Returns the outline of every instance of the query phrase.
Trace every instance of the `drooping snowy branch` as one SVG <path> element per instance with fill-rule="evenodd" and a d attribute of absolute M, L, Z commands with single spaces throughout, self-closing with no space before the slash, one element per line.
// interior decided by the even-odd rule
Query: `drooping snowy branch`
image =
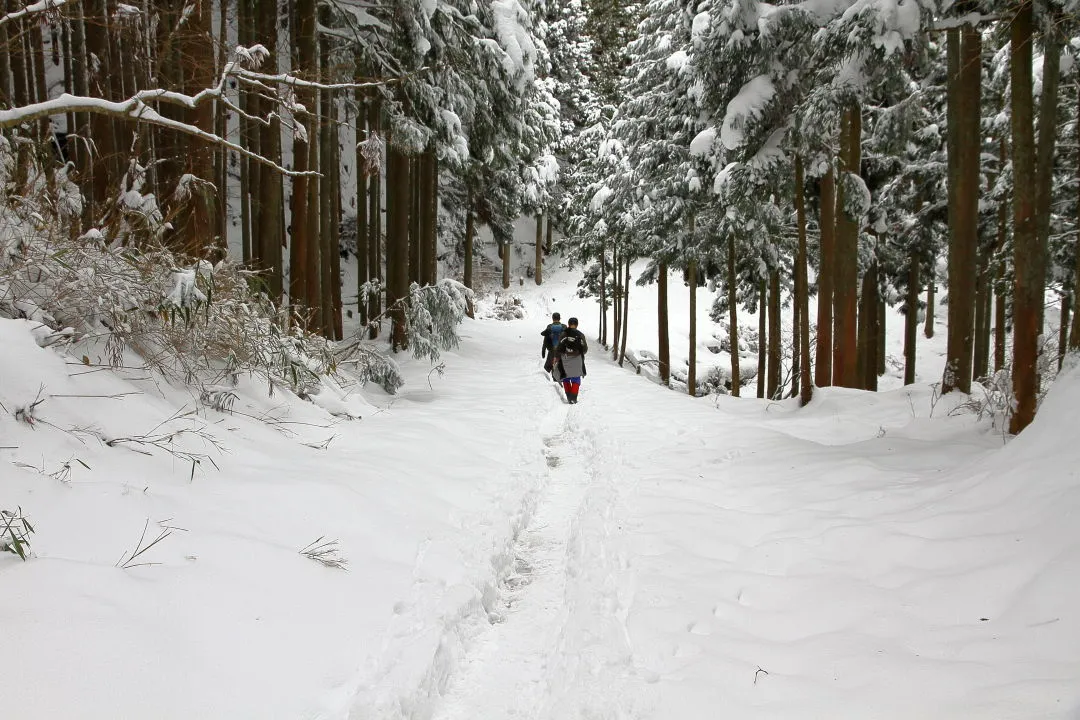
<path fill-rule="evenodd" d="M 0 16 L 0 27 L 23 18 L 53 10 L 70 3 L 71 0 L 39 0 L 19 10 Z"/>
<path fill-rule="evenodd" d="M 240 111 L 228 98 L 225 89 L 229 78 L 257 86 L 267 92 L 265 97 L 279 107 L 287 107 L 291 114 L 307 113 L 306 109 L 291 100 L 293 88 L 332 90 L 367 88 L 398 82 L 401 78 L 355 83 L 326 84 L 304 80 L 289 74 L 263 74 L 244 66 L 258 66 L 267 55 L 264 47 L 257 45 L 250 48 L 237 47 L 235 59 L 223 68 L 217 83 L 192 95 L 161 88 L 142 90 L 121 101 L 64 93 L 52 99 L 0 111 L 0 129 L 11 128 L 45 118 L 73 112 L 81 112 L 129 118 L 133 120 L 171 129 L 219 146 L 224 147 L 290 176 L 319 175 L 313 171 L 298 172 L 288 169 L 273 161 L 223 137 L 192 124 L 165 117 L 155 109 L 155 105 L 166 103 L 193 110 L 208 102 L 224 102 L 234 111 Z M 277 111 L 272 110 L 262 119 L 244 113 L 248 118 L 266 124 Z M 53 6 L 68 0 L 40 0 Z M 275 86 L 285 86 L 285 93 L 278 92 Z"/>

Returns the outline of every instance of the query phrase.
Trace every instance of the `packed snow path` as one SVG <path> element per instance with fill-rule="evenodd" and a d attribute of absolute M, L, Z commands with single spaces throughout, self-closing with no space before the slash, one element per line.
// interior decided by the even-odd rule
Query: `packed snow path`
<path fill-rule="evenodd" d="M 613 699 L 602 692 L 609 667 L 618 667 L 618 656 L 629 658 L 625 632 L 618 613 L 626 597 L 621 597 L 618 576 L 626 560 L 606 545 L 613 528 L 616 493 L 614 482 L 594 465 L 597 440 L 592 430 L 583 426 L 577 409 L 559 405 L 550 411 L 544 439 L 546 462 L 550 470 L 526 529 L 515 539 L 513 569 L 500 583 L 498 605 L 490 627 L 480 637 L 450 684 L 444 703 L 434 716 L 439 720 L 470 720 L 504 718 L 575 717 L 593 703 L 608 705 Z M 592 701 L 587 694 L 564 694 L 576 683 L 594 688 Z"/>

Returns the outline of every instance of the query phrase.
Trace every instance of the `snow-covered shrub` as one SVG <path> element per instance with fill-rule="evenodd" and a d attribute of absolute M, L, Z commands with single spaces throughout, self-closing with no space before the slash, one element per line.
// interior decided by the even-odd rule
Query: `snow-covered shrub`
<path fill-rule="evenodd" d="M 474 300 L 472 291 L 461 283 L 451 279 L 443 279 L 433 285 L 423 286 L 413 283 L 410 289 L 410 300 L 406 308 L 406 321 L 409 345 L 415 357 L 428 359 L 432 362 L 438 361 L 440 350 L 456 348 L 461 341 L 456 330 L 465 316 L 469 306 Z"/>
<path fill-rule="evenodd" d="M 182 257 L 155 241 L 162 229 L 152 196 L 137 198 L 139 181 L 132 179 L 119 203 L 128 209 L 114 219 L 119 227 L 92 229 L 73 240 L 68 233 L 66 212 L 75 206 L 61 197 L 40 192 L 0 205 L 0 316 L 31 319 L 48 327 L 54 337 L 84 341 L 90 354 L 99 345 L 110 365 L 123 365 L 126 351 L 134 350 L 149 367 L 176 381 L 200 386 L 234 382 L 241 374 L 250 374 L 276 385 L 302 392 L 321 383 L 321 377 L 338 371 L 343 351 L 322 337 L 305 331 L 301 322 L 262 293 L 256 274 L 227 259 L 214 263 Z M 345 348 L 348 371 L 362 381 L 374 380 L 391 392 L 403 382 L 395 364 L 383 354 L 372 349 Z M 142 208 L 138 223 L 127 212 Z"/>

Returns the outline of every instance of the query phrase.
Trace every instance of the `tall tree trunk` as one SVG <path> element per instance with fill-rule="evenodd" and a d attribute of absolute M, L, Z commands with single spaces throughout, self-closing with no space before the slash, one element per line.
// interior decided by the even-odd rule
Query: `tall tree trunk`
<path fill-rule="evenodd" d="M 955 130 L 948 135 L 954 143 L 949 152 L 956 155 L 955 162 L 950 161 L 950 185 L 956 185 L 949 193 L 950 209 L 950 236 L 948 266 L 948 330 L 946 364 L 942 385 L 943 394 L 955 389 L 970 394 L 974 343 L 974 322 L 976 299 L 976 274 L 978 239 L 978 208 L 981 143 L 980 125 L 981 115 L 981 35 L 972 25 L 965 25 L 961 32 L 950 28 L 949 43 L 959 43 L 959 53 L 949 52 L 951 65 L 953 54 L 959 55 L 957 71 L 951 76 L 949 104 L 956 106 L 952 114 Z"/>
<path fill-rule="evenodd" d="M 909 385 L 915 383 L 916 369 L 918 322 L 918 309 L 920 288 L 920 261 L 916 252 L 912 251 L 908 259 L 909 266 L 904 310 L 905 314 L 904 349 L 905 364 L 904 375 L 904 384 Z"/>
<path fill-rule="evenodd" d="M 989 248 L 985 248 L 979 253 L 980 257 L 976 270 L 974 319 L 973 344 L 972 381 L 984 379 L 987 373 L 989 344 L 983 340 L 988 340 L 989 316 L 989 309 L 987 301 L 989 284 L 989 274 L 987 266 L 987 261 L 990 254 Z"/>
<path fill-rule="evenodd" d="M 311 177 L 308 186 L 308 275 L 306 283 L 309 295 L 308 299 L 310 311 L 310 329 L 318 333 L 324 326 L 323 290 L 326 280 L 323 263 L 324 249 L 324 240 L 321 234 L 322 214 L 322 193 L 323 177 Z M 316 114 L 312 119 L 312 124 L 308 147 L 308 158 L 309 168 L 321 174 L 321 119 L 318 114 L 319 102 L 319 91 L 313 91 L 313 110 Z M 318 73 L 317 64 L 312 73 Z"/>
<path fill-rule="evenodd" d="M 354 100 L 357 106 L 356 133 L 353 161 L 356 175 L 356 204 L 357 208 L 356 225 L 357 259 L 357 308 L 359 321 L 363 324 L 368 322 L 366 287 L 369 280 L 369 268 L 368 245 L 369 236 L 368 207 L 368 172 L 360 143 L 366 138 L 368 106 L 362 89 L 355 89 Z M 355 68 L 354 81 L 360 82 L 363 75 L 358 52 Z"/>
<path fill-rule="evenodd" d="M 689 297 L 689 352 L 687 378 L 687 393 L 692 397 L 696 397 L 697 383 L 696 371 L 697 357 L 697 265 L 696 260 L 690 260 L 688 267 Z"/>
<path fill-rule="evenodd" d="M 1012 140 L 1014 180 L 1013 220 L 1014 224 L 1014 264 L 1015 270 L 1013 320 L 1014 329 L 1012 378 L 1015 407 L 1010 423 L 1010 431 L 1015 434 L 1027 427 L 1034 418 L 1038 394 L 1038 339 L 1040 332 L 1038 321 L 1043 301 L 1043 248 L 1039 247 L 1036 223 L 1036 163 L 1033 121 L 1032 55 L 1033 9 L 1029 0 L 1014 10 L 1010 23 Z"/>
<path fill-rule="evenodd" d="M 602 238 L 600 250 L 600 273 L 599 296 L 600 312 L 599 335 L 598 339 L 602 346 L 607 347 L 608 326 L 607 321 L 607 305 L 608 301 L 606 289 L 607 285 L 607 267 L 606 238 Z"/>
<path fill-rule="evenodd" d="M 1060 315 L 1059 328 L 1057 368 L 1060 373 L 1066 351 L 1068 344 L 1068 336 L 1069 324 L 1072 302 L 1072 295 L 1071 291 L 1067 291 L 1062 294 L 1060 302 Z"/>
<path fill-rule="evenodd" d="M 1043 55 L 1042 86 L 1038 118 L 1038 141 L 1036 163 L 1036 203 L 1035 210 L 1037 243 L 1040 250 L 1037 258 L 1039 266 L 1036 270 L 1040 279 L 1040 286 L 1045 288 L 1046 259 L 1049 238 L 1057 129 L 1060 60 L 1063 40 L 1060 25 L 1064 19 L 1052 8 L 1043 33 L 1044 51 Z M 1044 320 L 1045 302 L 1040 302 L 1037 324 L 1041 335 L 1045 326 Z"/>
<path fill-rule="evenodd" d="M 630 289 L 631 273 L 631 261 L 628 255 L 624 263 L 625 269 L 625 280 L 622 293 L 622 299 L 623 303 L 621 317 L 622 322 L 621 337 L 621 345 L 618 363 L 619 361 L 620 368 L 624 364 L 626 350 L 628 321 L 628 298 Z"/>
<path fill-rule="evenodd" d="M 793 366 L 793 374 L 798 377 L 796 385 L 801 407 L 811 402 L 813 390 L 811 376 L 808 272 L 807 221 L 805 205 L 805 186 L 802 159 L 800 154 L 795 155 L 795 202 L 798 232 L 798 246 L 795 267 L 795 290 L 796 296 L 794 304 L 798 321 L 794 333 L 798 339 L 796 352 L 799 361 L 796 370 Z"/>
<path fill-rule="evenodd" d="M 1080 182 L 1078 182 L 1077 217 L 1074 221 L 1076 225 L 1076 236 L 1074 248 L 1074 277 L 1073 284 L 1074 292 L 1080 294 Z M 1072 314 L 1072 324 L 1068 348 L 1070 352 L 1080 351 L 1080 302 Z M 1080 129 L 1080 82 L 1077 82 L 1077 116 L 1076 120 L 1077 128 Z M 1076 176 L 1080 181 L 1080 152 L 1078 152 L 1078 164 Z M 1078 130 L 1077 136 L 1080 137 L 1080 130 Z M 1004 153 L 1004 144 L 1002 152 Z"/>
<path fill-rule="evenodd" d="M 284 275 L 283 248 L 285 241 L 283 223 L 281 219 L 284 209 L 284 192 L 281 175 L 274 169 L 260 164 L 257 169 L 260 175 L 258 186 L 260 194 L 259 235 L 259 254 L 263 268 L 267 274 L 267 292 L 272 300 L 279 303 L 283 293 Z M 268 44 L 268 56 L 263 65 L 267 73 L 278 73 L 279 56 L 276 51 L 277 41 L 277 0 L 260 0 L 261 39 Z M 260 130 L 260 153 L 279 163 L 282 155 L 281 140 L 281 122 L 275 113 L 268 125 Z"/>
<path fill-rule="evenodd" d="M 373 173 L 369 182 L 368 235 L 368 278 L 378 284 L 382 282 L 385 277 L 382 266 L 382 242 L 383 238 L 382 205 L 382 183 L 381 169 Z M 368 109 L 368 125 L 371 135 L 377 135 L 381 130 L 381 104 L 377 95 L 372 97 Z M 379 317 L 382 311 L 382 291 L 369 294 L 368 313 L 369 318 Z M 373 339 L 379 335 L 380 323 L 369 323 L 369 337 Z"/>
<path fill-rule="evenodd" d="M 782 333 L 780 313 L 780 276 L 778 268 L 772 268 L 769 275 L 768 305 L 769 340 L 768 345 L 768 398 L 773 399 L 779 399 L 782 390 L 780 373 L 781 369 L 781 349 Z"/>
<path fill-rule="evenodd" d="M 61 31 L 61 43 L 63 55 L 63 87 L 65 93 L 74 94 L 72 54 L 72 44 L 71 21 L 66 17 L 59 20 Z M 6 27 L 0 33 L 0 102 L 7 104 L 10 98 L 10 70 L 7 52 Z M 70 135 L 74 134 L 77 128 L 74 111 L 67 111 L 65 118 L 65 131 Z M 67 154 L 68 160 L 74 160 L 73 142 L 71 138 L 67 138 L 63 149 Z M 54 53 L 58 50 L 54 43 Z"/>
<path fill-rule="evenodd" d="M 386 266 L 387 288 L 387 304 L 393 324 L 392 333 L 392 346 L 395 351 L 407 348 L 405 304 L 409 286 L 409 221 L 411 193 L 410 162 L 400 149 L 392 145 L 388 147 L 387 178 L 387 239 Z"/>
<path fill-rule="evenodd" d="M 862 389 L 877 391 L 877 362 L 879 322 L 878 273 L 877 261 L 874 260 L 864 275 L 862 282 L 860 317 L 861 328 L 859 354 L 861 361 L 860 372 Z"/>
<path fill-rule="evenodd" d="M 512 259 L 511 240 L 507 239 L 502 245 L 501 251 L 502 269 L 502 285 L 503 289 L 509 289 L 511 281 L 511 265 Z"/>
<path fill-rule="evenodd" d="M 474 287 L 473 282 L 473 244 L 475 229 L 475 222 L 471 202 L 471 193 L 466 204 L 467 209 L 466 216 L 464 246 L 464 255 L 463 284 L 470 289 Z"/>
<path fill-rule="evenodd" d="M 800 317 L 800 309 L 798 304 L 799 280 L 795 276 L 793 280 L 792 325 L 792 345 L 791 386 L 789 398 L 798 397 L 800 392 L 801 368 L 801 354 L 800 345 L 802 341 L 800 333 L 801 322 Z"/>
<path fill-rule="evenodd" d="M 424 154 L 422 153 L 411 159 L 411 169 L 410 228 L 409 261 L 409 277 L 411 283 L 422 284 L 424 239 L 422 235 L 422 224 L 421 216 L 423 209 L 423 178 L 426 172 Z"/>
<path fill-rule="evenodd" d="M 342 211 L 341 190 L 341 158 L 338 128 L 336 123 L 332 125 L 330 158 L 331 164 L 329 178 L 331 186 L 331 220 L 329 230 L 330 241 L 332 322 L 334 340 L 343 340 L 343 306 L 342 299 L 340 235 Z M 332 105 L 334 120 L 338 119 L 336 105 Z"/>
<path fill-rule="evenodd" d="M 926 313 L 924 327 L 924 336 L 928 339 L 933 338 L 935 330 L 936 296 L 936 257 L 931 255 L 928 272 Z"/>
<path fill-rule="evenodd" d="M 80 136 L 73 144 L 75 165 L 79 182 L 84 199 L 82 222 L 83 229 L 89 228 L 94 215 L 93 194 L 92 159 L 87 149 L 90 132 L 90 113 L 75 113 L 75 131 Z M 72 81 L 73 93 L 84 97 L 88 95 L 88 67 L 86 49 L 86 33 L 83 17 L 83 3 L 76 3 L 72 11 L 71 25 Z M 9 6 L 10 2 L 5 2 L 5 7 Z"/>
<path fill-rule="evenodd" d="M 740 362 L 741 358 L 738 337 L 737 298 L 736 252 L 734 236 L 729 236 L 728 241 L 727 266 L 727 297 L 729 326 L 728 330 L 729 350 L 731 361 L 731 393 L 735 398 L 740 396 L 741 381 Z"/>
<path fill-rule="evenodd" d="M 887 349 L 886 344 L 887 336 L 887 308 L 885 300 L 881 295 L 879 287 L 878 295 L 877 314 L 877 351 L 876 355 L 877 369 L 877 376 L 883 376 L 886 371 L 886 353 Z"/>
<path fill-rule="evenodd" d="M 0 104 L 5 108 L 14 107 L 11 85 L 10 43 L 7 24 L 0 27 Z M 9 11 L 8 0 L 0 0 L 0 14 L 6 15 Z M 69 134 L 75 132 L 75 125 L 71 123 L 68 127 Z M 69 70 L 66 79 L 71 80 L 73 72 Z M 66 44 L 65 50 L 70 60 L 70 53 Z M 71 91 L 66 85 L 66 91 Z"/>
<path fill-rule="evenodd" d="M 536 216 L 535 247 L 535 267 L 534 274 L 536 285 L 542 285 L 543 261 L 543 236 L 544 214 L 540 211 Z"/>
<path fill-rule="evenodd" d="M 659 371 L 662 385 L 670 385 L 670 350 L 668 304 L 668 270 L 666 261 L 659 261 L 658 266 L 658 349 Z"/>
<path fill-rule="evenodd" d="M 1005 264 L 1002 254 L 1008 235 L 1010 205 L 1004 200 L 999 203 L 998 214 L 997 243 L 994 262 L 995 267 L 994 276 L 994 369 L 995 373 L 1004 368 L 1006 358 L 1007 290 L 1005 279 Z M 1008 159 L 1007 144 L 1003 137 L 999 144 L 999 167 L 1004 168 Z"/>
<path fill-rule="evenodd" d="M 618 247 L 613 247 L 613 257 L 612 261 L 613 269 L 613 280 L 611 297 L 613 312 L 612 355 L 613 359 L 617 357 L 621 327 L 620 315 L 621 311 L 621 306 L 619 301 L 620 295 L 619 287 L 621 283 L 621 259 L 618 253 Z"/>
<path fill-rule="evenodd" d="M 336 129 L 332 91 L 324 89 L 319 92 L 319 164 L 321 176 L 319 180 L 319 237 L 321 269 L 321 285 L 320 305 L 322 312 L 322 332 L 325 337 L 334 339 L 334 293 L 333 258 L 337 251 L 332 245 L 334 220 L 333 215 L 334 171 L 333 147 L 336 143 Z M 320 79 L 325 84 L 330 82 L 330 45 L 328 36 L 324 33 L 319 33 Z M 330 8 L 324 4 L 319 10 L 321 26 L 330 26 Z"/>
<path fill-rule="evenodd" d="M 310 236 L 309 214 L 315 209 L 309 206 L 309 176 L 296 174 L 292 179 L 290 265 L 290 304 L 296 308 L 303 308 L 303 312 L 311 312 L 310 299 L 314 288 L 310 288 L 309 279 L 313 270 L 310 266 L 311 252 L 310 247 L 316 240 Z M 316 0 L 295 0 L 294 43 L 297 49 L 297 70 L 309 72 L 315 63 L 314 40 L 316 17 Z M 293 167 L 299 174 L 310 170 L 310 156 L 309 143 L 294 133 L 293 138 Z M 315 109 L 311 90 L 297 88 L 298 100 L 307 108 Z M 315 129 L 310 114 L 296 119 L 305 125 L 307 140 L 313 139 Z"/>
<path fill-rule="evenodd" d="M 89 131 L 84 140 L 92 139 L 96 151 L 91 160 L 92 188 L 90 195 L 93 215 L 87 221 L 87 226 L 97 226 L 110 197 L 114 179 L 111 172 L 116 150 L 112 118 L 95 113 L 89 113 Z M 82 5 L 85 9 L 85 32 L 86 58 L 96 56 L 97 62 L 87 62 L 88 91 L 98 97 L 112 99 L 107 80 L 109 47 L 108 26 L 105 0 L 88 0 Z M 24 56 L 21 52 L 12 53 L 12 67 L 14 79 L 14 92 L 17 102 L 24 104 L 28 101 Z M 16 23 L 13 27 L 20 28 L 22 23 Z"/>
<path fill-rule="evenodd" d="M 546 230 L 545 253 L 550 253 L 551 251 L 553 239 L 553 225 L 551 217 L 549 213 Z"/>
<path fill-rule="evenodd" d="M 815 382 L 818 387 L 824 387 L 832 385 L 833 322 L 835 258 L 835 223 L 836 201 L 834 172 L 831 168 L 822 178 L 820 185 L 820 213 L 819 217 L 820 235 L 820 250 L 818 283 L 817 329 L 815 356 Z"/>
<path fill-rule="evenodd" d="M 856 218 L 850 217 L 845 209 L 845 183 L 842 175 L 837 189 L 835 253 L 834 298 L 834 333 L 833 380 L 836 385 L 852 388 L 860 387 L 859 376 L 857 336 L 858 308 L 858 256 L 859 226 Z M 842 169 L 844 173 L 859 174 L 861 165 L 861 106 L 853 102 L 844 112 L 845 119 L 843 124 L 841 150 Z"/>
<path fill-rule="evenodd" d="M 226 148 L 220 147 L 215 150 L 214 161 L 215 182 L 218 200 L 217 206 L 217 223 L 216 232 L 219 238 L 223 255 L 228 255 L 228 229 L 229 209 L 228 205 L 229 193 L 228 164 L 229 152 Z M 215 46 L 217 50 L 217 62 L 215 68 L 215 76 L 219 77 L 227 62 L 229 45 L 228 30 L 229 4 L 228 0 L 217 0 L 218 8 L 218 28 Z M 218 99 L 215 103 L 215 133 L 222 138 L 226 138 L 228 134 L 228 110 L 225 103 Z M 268 38 L 266 45 L 273 48 L 276 44 Z M 280 271 L 276 269 L 269 274 Z M 276 264 L 271 267 L 279 268 Z"/>
<path fill-rule="evenodd" d="M 438 280 L 438 207 L 439 185 L 439 163 L 434 144 L 428 148 L 425 166 L 423 223 L 424 247 L 424 258 L 423 285 L 434 285 Z"/>
<path fill-rule="evenodd" d="M 767 280 L 761 280 L 758 287 L 758 355 L 757 378 L 757 398 L 766 398 L 768 327 L 767 321 L 768 289 L 768 284 Z"/>

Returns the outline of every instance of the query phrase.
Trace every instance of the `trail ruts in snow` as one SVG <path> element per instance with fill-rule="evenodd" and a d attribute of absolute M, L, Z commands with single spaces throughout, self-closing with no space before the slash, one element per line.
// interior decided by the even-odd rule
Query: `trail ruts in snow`
<path fill-rule="evenodd" d="M 612 540 L 617 533 L 615 480 L 597 465 L 595 433 L 580 430 L 578 409 L 556 406 L 551 412 L 551 432 L 544 435 L 544 451 L 549 471 L 548 482 L 540 493 L 531 520 L 515 541 L 513 569 L 499 585 L 498 613 L 491 626 L 475 643 L 448 684 L 448 690 L 434 717 L 438 720 L 500 720 L 523 718 L 538 720 L 635 717 L 627 711 L 632 702 L 624 687 L 627 674 L 633 672 L 623 618 L 630 590 L 619 583 L 626 565 L 624 555 Z"/>

